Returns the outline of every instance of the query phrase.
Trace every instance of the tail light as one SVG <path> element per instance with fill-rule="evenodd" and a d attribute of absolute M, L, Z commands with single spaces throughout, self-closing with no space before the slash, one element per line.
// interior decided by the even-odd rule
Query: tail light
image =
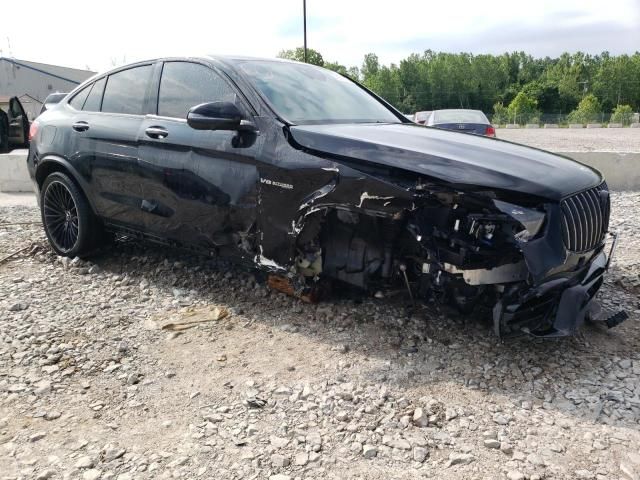
<path fill-rule="evenodd" d="M 30 141 L 34 139 L 37 133 L 38 129 L 39 126 L 37 121 L 33 121 L 30 125 L 28 140 Z"/>
<path fill-rule="evenodd" d="M 485 136 L 496 137 L 496 132 L 494 127 L 490 125 L 486 127 Z"/>

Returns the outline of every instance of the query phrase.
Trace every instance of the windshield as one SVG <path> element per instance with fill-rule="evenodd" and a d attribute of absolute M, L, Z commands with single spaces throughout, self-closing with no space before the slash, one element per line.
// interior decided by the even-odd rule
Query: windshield
<path fill-rule="evenodd" d="M 334 72 L 318 67 L 305 64 L 274 61 L 247 61 L 239 63 L 239 67 L 250 79 L 254 85 L 269 102 L 280 116 L 295 124 L 344 123 L 402 123 L 399 119 L 386 107 L 363 89 L 348 79 Z"/>
<path fill-rule="evenodd" d="M 484 114 L 480 111 L 474 110 L 442 110 L 433 112 L 433 124 L 456 123 L 474 123 L 489 124 L 488 120 Z"/>

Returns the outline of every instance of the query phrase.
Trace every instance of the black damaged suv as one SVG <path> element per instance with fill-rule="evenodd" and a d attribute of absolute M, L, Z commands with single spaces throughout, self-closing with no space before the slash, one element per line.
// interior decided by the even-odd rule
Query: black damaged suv
<path fill-rule="evenodd" d="M 608 263 L 604 245 L 609 221 L 609 191 L 600 173 L 565 157 L 503 141 L 415 125 L 382 99 L 350 79 L 318 67 L 288 61 L 245 58 L 207 57 L 162 59 L 132 64 L 91 78 L 68 95 L 59 106 L 43 113 L 34 124 L 28 164 L 38 192 L 43 224 L 52 247 L 61 256 L 87 255 L 114 232 L 197 250 L 205 254 L 230 256 L 285 277 L 295 292 L 304 292 L 326 278 L 378 292 L 396 283 L 409 289 L 414 298 L 444 297 L 465 311 L 481 307 L 491 311 L 496 334 L 503 336 L 526 333 L 543 337 L 573 334 L 591 312 Z"/>

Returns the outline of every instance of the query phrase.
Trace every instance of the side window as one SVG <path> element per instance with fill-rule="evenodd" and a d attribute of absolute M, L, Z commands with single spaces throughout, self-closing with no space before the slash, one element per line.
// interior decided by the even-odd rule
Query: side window
<path fill-rule="evenodd" d="M 236 94 L 221 77 L 211 69 L 203 65 L 187 62 L 166 62 L 163 67 L 159 91 L 158 106 L 158 115 L 184 119 L 189 109 L 194 106 L 202 103 L 218 101 L 236 101 Z"/>
<path fill-rule="evenodd" d="M 106 77 L 95 82 L 91 90 L 84 103 L 82 110 L 87 111 L 93 111 L 97 112 L 101 110 L 100 109 L 104 88 L 106 81 Z"/>
<path fill-rule="evenodd" d="M 131 114 L 142 114 L 143 110 L 145 95 L 151 72 L 151 65 L 144 65 L 146 66 L 135 67 L 109 75 L 106 85 L 101 110 L 103 112 Z"/>
<path fill-rule="evenodd" d="M 72 107 L 77 110 L 82 110 L 83 106 L 88 95 L 92 88 L 93 84 L 91 84 L 84 88 L 73 97 L 69 102 Z"/>

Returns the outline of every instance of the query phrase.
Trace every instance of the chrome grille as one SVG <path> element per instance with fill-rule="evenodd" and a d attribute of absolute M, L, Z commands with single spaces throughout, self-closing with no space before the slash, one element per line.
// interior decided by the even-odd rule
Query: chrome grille
<path fill-rule="evenodd" d="M 564 243 L 567 249 L 573 252 L 584 252 L 592 249 L 600 244 L 608 228 L 610 207 L 610 202 L 608 188 L 605 181 L 599 186 L 564 199 L 561 203 L 562 217 L 562 231 Z"/>

